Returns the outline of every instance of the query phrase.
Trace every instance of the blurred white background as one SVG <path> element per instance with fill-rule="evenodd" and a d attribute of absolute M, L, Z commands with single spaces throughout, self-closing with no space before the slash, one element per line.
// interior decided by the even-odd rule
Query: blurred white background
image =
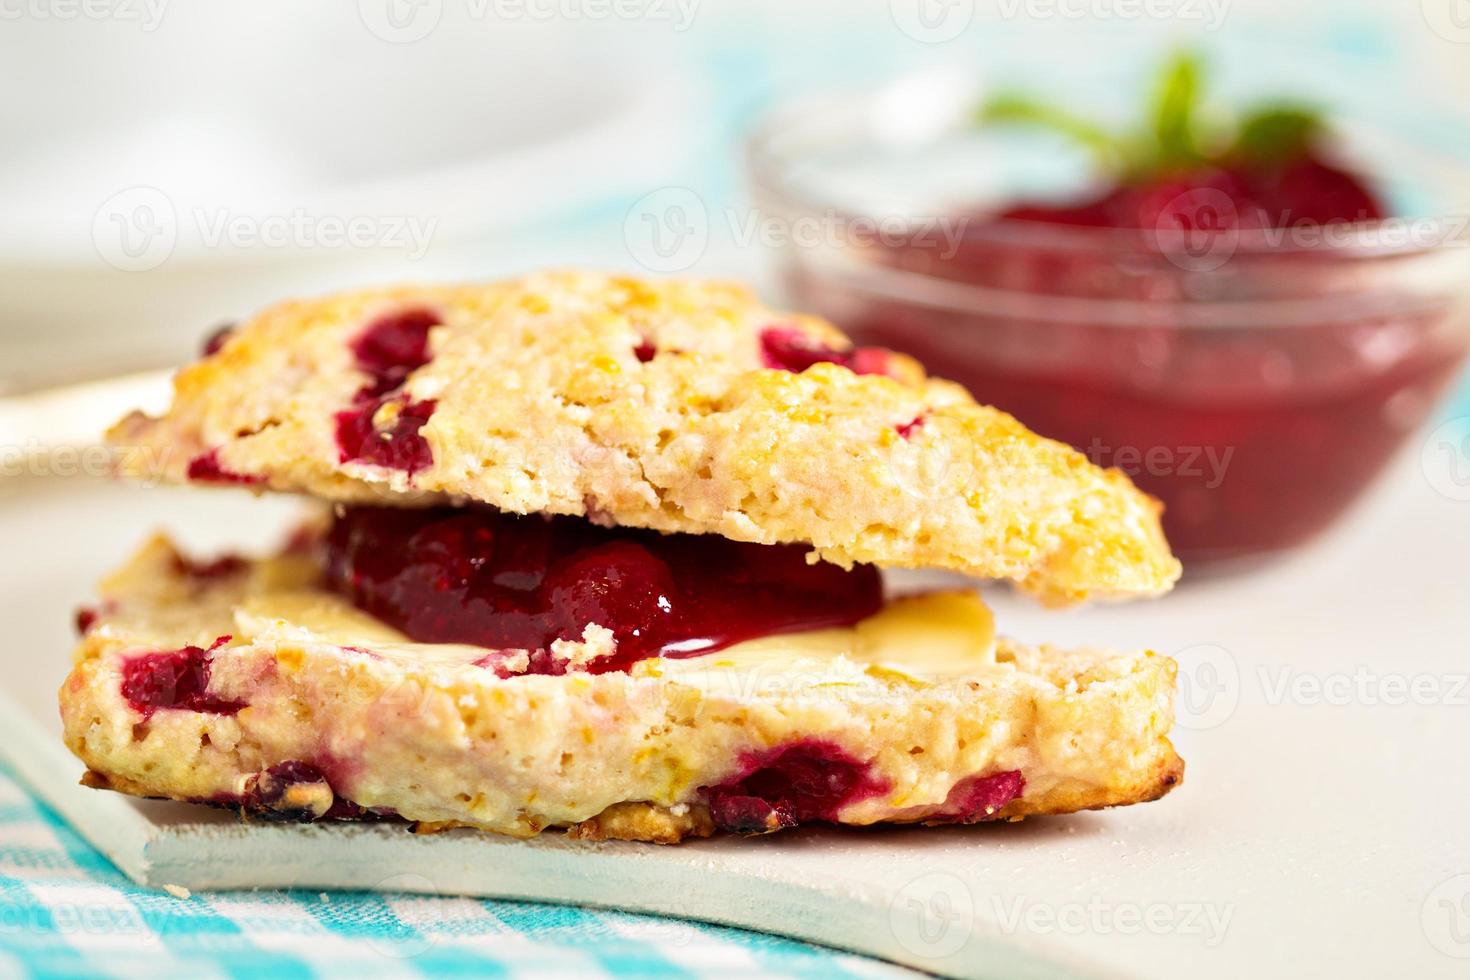
<path fill-rule="evenodd" d="M 650 194 L 689 193 L 710 209 L 741 206 L 740 139 L 765 109 L 802 91 L 871 83 L 926 64 L 983 64 L 1031 84 L 1105 61 L 1149 73 L 1163 47 L 1185 40 L 1208 52 L 1225 88 L 1288 88 L 1407 123 L 1443 150 L 1470 153 L 1470 135 L 1445 108 L 1470 87 L 1470 2 L 1463 0 L 1273 2 L 1269 0 L 498 0 L 352 0 L 337 4 L 192 4 L 174 0 L 0 0 L 0 128 L 7 140 L 0 176 L 0 392 L 178 361 L 215 325 L 277 298 L 369 281 L 479 277 L 562 263 L 639 269 L 639 202 Z M 714 225 L 686 271 L 758 277 L 762 256 Z"/>

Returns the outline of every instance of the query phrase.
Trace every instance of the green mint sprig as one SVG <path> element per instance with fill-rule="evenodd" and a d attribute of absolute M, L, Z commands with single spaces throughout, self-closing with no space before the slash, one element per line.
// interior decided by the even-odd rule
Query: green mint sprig
<path fill-rule="evenodd" d="M 1101 169 L 1128 181 L 1143 181 L 1204 166 L 1239 161 L 1254 167 L 1277 167 L 1303 156 L 1321 137 L 1326 127 L 1318 109 L 1279 99 L 1257 106 L 1235 118 L 1211 110 L 1204 100 L 1204 67 L 1197 53 L 1178 51 L 1165 62 L 1153 88 L 1148 111 L 1143 123 L 1131 131 L 1117 132 L 1071 111 L 1017 92 L 1001 92 L 987 99 L 975 113 L 980 126 L 1012 126 L 1050 131 L 1074 141 L 1091 153 Z"/>

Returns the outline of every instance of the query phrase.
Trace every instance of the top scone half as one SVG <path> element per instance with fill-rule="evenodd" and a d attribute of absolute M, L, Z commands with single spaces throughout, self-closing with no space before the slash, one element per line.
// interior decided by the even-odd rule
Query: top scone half
<path fill-rule="evenodd" d="M 1100 469 L 1067 445 L 1038 437 L 1004 412 L 976 403 L 960 386 L 928 377 L 914 360 L 886 350 L 859 348 L 823 320 L 769 310 L 739 285 L 699 281 L 656 281 L 558 271 L 493 284 L 369 290 L 275 306 L 216 340 L 205 357 L 178 374 L 172 408 L 161 418 L 130 416 L 109 433 L 125 471 L 144 476 L 295 491 L 332 501 L 397 505 L 478 502 L 507 513 L 582 516 L 598 524 L 715 535 L 743 542 L 806 544 L 826 562 L 948 570 L 1014 582 L 1051 603 L 1160 594 L 1171 587 L 1181 571 L 1159 528 L 1160 506 L 1117 471 Z"/>

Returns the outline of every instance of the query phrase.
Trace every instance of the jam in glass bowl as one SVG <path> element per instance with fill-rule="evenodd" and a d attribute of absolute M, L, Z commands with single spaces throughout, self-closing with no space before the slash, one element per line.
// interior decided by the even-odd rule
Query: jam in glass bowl
<path fill-rule="evenodd" d="M 973 75 L 941 73 L 911 77 L 874 92 L 817 97 L 778 111 L 751 137 L 747 160 L 757 205 L 769 220 L 818 224 L 834 233 L 791 240 L 775 251 L 775 268 L 786 303 L 833 320 L 858 342 L 902 350 L 1043 434 L 1070 443 L 1101 465 L 1118 467 L 1165 504 L 1165 532 L 1190 571 L 1289 550 L 1332 526 L 1428 416 L 1463 365 L 1470 345 L 1470 252 L 1460 223 L 1446 217 L 1407 217 L 1426 199 L 1448 215 L 1465 180 L 1461 168 L 1390 137 L 1343 125 L 1331 158 L 1315 154 L 1247 188 L 1228 166 L 1197 169 L 1172 185 L 1161 179 L 1146 187 L 1097 186 L 1048 199 L 1007 186 L 1006 170 L 1026 176 L 1028 164 L 1007 163 L 1005 141 L 973 121 L 986 86 Z M 1117 210 L 1145 218 L 1120 223 Z"/>

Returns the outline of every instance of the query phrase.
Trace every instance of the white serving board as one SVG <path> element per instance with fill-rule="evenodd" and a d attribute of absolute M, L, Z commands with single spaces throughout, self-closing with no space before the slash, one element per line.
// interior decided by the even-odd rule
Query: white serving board
<path fill-rule="evenodd" d="M 972 977 L 1456 977 L 1470 974 L 1470 792 L 1461 753 L 1470 740 L 1470 588 L 1470 499 L 1451 471 L 1427 477 L 1416 451 L 1342 531 L 1308 553 L 1247 577 L 1188 584 L 1163 601 L 1050 614 L 1008 595 L 994 595 L 1002 630 L 1029 640 L 1153 647 L 1181 655 L 1184 698 L 1176 741 L 1189 766 L 1184 786 L 1153 805 L 1010 825 L 864 832 L 808 829 L 757 840 L 717 839 L 674 847 L 569 842 L 554 834 L 525 842 L 463 832 L 418 838 L 395 826 L 247 826 L 205 808 L 134 801 L 76 786 L 82 768 L 59 745 L 54 692 L 67 668 L 72 610 L 151 527 L 167 526 L 195 546 L 261 544 L 288 522 L 296 502 L 225 491 L 134 488 L 82 477 L 0 478 L 0 609 L 5 627 L 0 753 L 87 837 L 139 882 L 196 889 L 249 887 L 376 888 L 580 903 L 685 916 L 793 935 L 950 975 Z M 1398 683 L 1418 684 L 1420 704 L 1396 703 Z"/>

